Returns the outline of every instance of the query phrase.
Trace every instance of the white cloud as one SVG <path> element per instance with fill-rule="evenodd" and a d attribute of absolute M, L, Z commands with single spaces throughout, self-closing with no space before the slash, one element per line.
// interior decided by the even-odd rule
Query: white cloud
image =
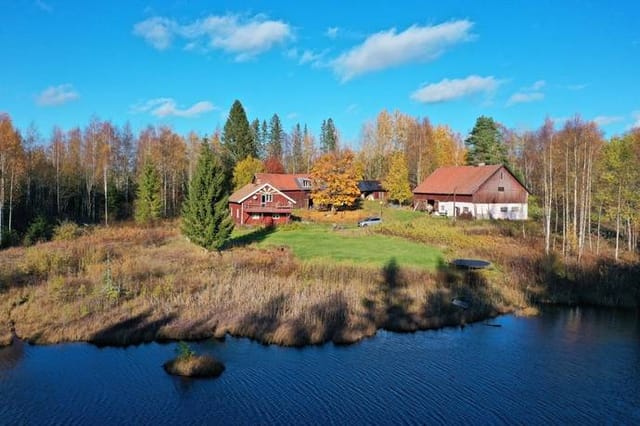
<path fill-rule="evenodd" d="M 417 90 L 411 94 L 411 99 L 424 103 L 435 103 L 444 102 L 456 99 L 478 93 L 488 93 L 493 91 L 502 83 L 492 76 L 486 77 L 481 77 L 474 74 L 463 79 L 444 79 L 439 82 L 426 85 Z"/>
<path fill-rule="evenodd" d="M 593 122 L 599 126 L 605 126 L 624 120 L 624 117 L 618 116 L 595 116 L 597 117 L 593 118 Z"/>
<path fill-rule="evenodd" d="M 359 105 L 354 103 L 349 105 L 348 106 L 346 109 L 346 113 L 351 114 L 352 114 L 356 113 L 359 109 Z"/>
<path fill-rule="evenodd" d="M 510 97 L 507 102 L 507 106 L 514 105 L 520 103 L 527 103 L 539 101 L 543 100 L 545 96 L 543 92 L 517 92 Z"/>
<path fill-rule="evenodd" d="M 35 3 L 38 8 L 43 11 L 48 13 L 52 13 L 53 11 L 53 7 L 49 4 L 42 0 L 36 0 Z"/>
<path fill-rule="evenodd" d="M 161 50 L 167 49 L 171 44 L 177 25 L 174 21 L 167 18 L 159 17 L 153 17 L 135 24 L 133 33 L 143 38 L 156 49 Z"/>
<path fill-rule="evenodd" d="M 369 35 L 363 43 L 340 55 L 332 63 L 333 70 L 343 82 L 363 74 L 405 64 L 411 62 L 423 62 L 435 59 L 451 46 L 474 38 L 469 32 L 473 23 L 467 20 L 459 20 L 432 26 L 422 26 L 414 25 L 402 32 L 398 33 L 395 28 Z"/>
<path fill-rule="evenodd" d="M 279 20 L 270 20 L 262 15 L 247 17 L 234 14 L 214 15 L 185 24 L 181 24 L 170 18 L 156 16 L 145 20 L 134 25 L 133 33 L 141 37 L 155 48 L 161 50 L 169 48 L 174 39 L 184 39 L 186 50 L 221 50 L 235 55 L 236 60 L 240 61 L 249 59 L 281 43 L 293 38 L 293 31 L 289 24 Z"/>
<path fill-rule="evenodd" d="M 137 104 L 131 107 L 131 113 L 142 113 L 147 112 L 154 116 L 162 118 L 171 116 L 187 118 L 192 118 L 197 117 L 204 113 L 217 109 L 210 101 L 200 101 L 187 108 L 179 108 L 173 98 L 155 98 L 140 104 Z"/>
<path fill-rule="evenodd" d="M 39 106 L 55 106 L 64 104 L 80 98 L 78 93 L 71 84 L 63 84 L 56 86 L 50 86 L 38 95 L 36 101 Z"/>
<path fill-rule="evenodd" d="M 569 85 L 568 84 L 567 89 L 574 91 L 577 91 L 582 90 L 588 86 L 587 84 L 574 84 L 573 85 Z"/>
<path fill-rule="evenodd" d="M 289 120 L 293 120 L 299 117 L 299 113 L 295 112 L 291 112 L 286 115 L 286 118 Z"/>
<path fill-rule="evenodd" d="M 527 89 L 525 90 L 532 91 L 538 91 L 544 87 L 545 87 L 546 83 L 547 82 L 543 80 L 539 80 L 535 82 L 534 83 L 534 84 Z"/>
<path fill-rule="evenodd" d="M 640 111 L 634 111 L 632 114 L 633 120 L 634 118 L 634 122 L 631 126 L 631 128 L 640 128 Z"/>
<path fill-rule="evenodd" d="M 299 65 L 310 64 L 315 67 L 325 66 L 324 65 L 323 59 L 328 52 L 328 49 L 321 52 L 316 52 L 306 49 L 300 52 L 297 48 L 293 48 L 285 51 L 285 56 L 297 62 Z"/>
<path fill-rule="evenodd" d="M 337 37 L 339 30 L 339 28 L 337 27 L 330 27 L 326 29 L 325 35 L 329 38 L 334 39 Z"/>

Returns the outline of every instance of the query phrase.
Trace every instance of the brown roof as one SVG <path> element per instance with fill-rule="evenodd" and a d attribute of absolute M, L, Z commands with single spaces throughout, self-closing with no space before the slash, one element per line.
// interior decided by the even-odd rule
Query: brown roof
<path fill-rule="evenodd" d="M 304 179 L 310 179 L 310 174 L 286 174 L 264 173 L 255 173 L 254 184 L 260 184 L 268 183 L 281 191 L 287 191 L 310 190 L 310 187 L 303 187 L 301 180 Z"/>
<path fill-rule="evenodd" d="M 487 166 L 462 166 L 442 167 L 437 169 L 412 191 L 415 193 L 446 194 L 459 194 L 472 195 L 485 182 L 499 170 L 504 166 L 500 165 L 489 165 Z"/>
<path fill-rule="evenodd" d="M 247 197 L 253 194 L 261 185 L 250 183 L 244 186 L 236 191 L 229 197 L 228 201 L 234 203 L 239 203 Z"/>

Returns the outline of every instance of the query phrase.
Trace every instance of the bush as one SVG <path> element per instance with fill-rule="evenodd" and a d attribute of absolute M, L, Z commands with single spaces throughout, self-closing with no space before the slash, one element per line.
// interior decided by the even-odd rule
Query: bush
<path fill-rule="evenodd" d="M 80 226 L 74 222 L 70 221 L 63 221 L 56 226 L 53 231 L 53 240 L 58 241 L 65 241 L 72 240 L 82 235 L 83 232 Z"/>
<path fill-rule="evenodd" d="M 34 219 L 34 220 L 29 226 L 26 233 L 23 241 L 25 246 L 33 245 L 39 242 L 47 241 L 50 236 L 50 228 L 45 217 L 40 215 Z"/>
<path fill-rule="evenodd" d="M 2 239 L 0 242 L 0 248 L 3 248 L 18 245 L 20 240 L 18 232 L 14 229 L 10 230 L 4 230 L 2 234 Z"/>

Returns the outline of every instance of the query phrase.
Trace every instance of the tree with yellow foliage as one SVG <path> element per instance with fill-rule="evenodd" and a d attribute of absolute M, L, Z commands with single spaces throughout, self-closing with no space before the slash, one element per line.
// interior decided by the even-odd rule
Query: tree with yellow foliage
<path fill-rule="evenodd" d="M 259 160 L 251 156 L 249 156 L 238 162 L 234 168 L 233 175 L 233 179 L 234 191 L 253 181 L 254 174 L 264 172 L 264 164 Z"/>
<path fill-rule="evenodd" d="M 313 200 L 315 205 L 331 209 L 333 211 L 337 209 L 354 206 L 360 194 L 357 184 L 361 177 L 361 173 L 355 164 L 353 151 L 347 150 L 341 152 L 337 151 L 327 153 L 321 156 L 315 163 L 311 171 L 311 176 L 313 189 L 312 194 Z"/>
<path fill-rule="evenodd" d="M 389 199 L 398 201 L 398 203 L 403 204 L 412 197 L 409 181 L 409 173 L 405 156 L 402 152 L 396 151 L 391 155 L 389 168 L 389 172 L 383 182 L 383 186 L 388 192 L 388 197 Z"/>

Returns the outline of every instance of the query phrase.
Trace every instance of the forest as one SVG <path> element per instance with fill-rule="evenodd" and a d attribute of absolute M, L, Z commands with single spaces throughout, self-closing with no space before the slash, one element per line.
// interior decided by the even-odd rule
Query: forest
<path fill-rule="evenodd" d="M 357 147 L 346 147 L 332 118 L 323 121 L 319 135 L 314 135 L 305 124 L 297 124 L 286 132 L 278 115 L 249 122 L 241 103 L 237 100 L 231 108 L 224 128 L 208 136 L 191 133 L 182 136 L 166 126 L 149 126 L 136 133 L 128 123 L 120 125 L 94 117 L 86 125 L 68 129 L 55 127 L 45 137 L 34 124 L 22 130 L 15 127 L 9 114 L 0 114 L 0 241 L 3 247 L 31 243 L 47 238 L 54 225 L 67 221 L 83 224 L 109 224 L 134 218 L 134 206 L 146 163 L 151 166 L 159 181 L 159 216 L 164 219 L 180 216 L 190 182 L 193 178 L 202 141 L 206 138 L 225 170 L 227 193 L 249 181 L 254 172 L 313 173 L 315 167 L 331 158 L 350 158 L 344 163 L 358 178 L 382 180 L 395 201 L 408 202 L 412 189 L 439 166 L 471 164 L 505 164 L 519 177 L 530 192 L 530 215 L 543 229 L 546 253 L 553 251 L 580 259 L 586 251 L 597 254 L 604 238 L 615 246 L 615 257 L 637 252 L 640 220 L 640 128 L 606 139 L 596 124 L 577 115 L 561 124 L 546 119 L 536 130 L 520 131 L 508 128 L 490 117 L 479 117 L 466 139 L 445 125 L 433 124 L 425 117 L 412 117 L 399 111 L 381 111 L 375 119 L 363 124 Z"/>

